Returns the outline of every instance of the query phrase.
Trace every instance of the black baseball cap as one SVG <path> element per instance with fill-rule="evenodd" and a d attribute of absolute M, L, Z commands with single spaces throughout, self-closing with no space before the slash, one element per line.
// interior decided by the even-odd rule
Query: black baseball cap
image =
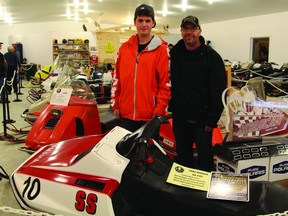
<path fill-rule="evenodd" d="M 182 28 L 186 23 L 190 23 L 194 25 L 194 26 L 199 28 L 200 30 L 201 28 L 200 23 L 198 18 L 194 16 L 190 16 L 192 15 L 186 17 L 182 20 L 181 25 L 180 27 Z"/>
<path fill-rule="evenodd" d="M 155 16 L 153 7 L 150 6 L 146 4 L 142 4 L 136 8 L 134 16 L 134 20 L 136 20 L 137 16 L 142 15 L 148 16 L 152 18 L 153 21 L 155 21 L 154 16 Z"/>

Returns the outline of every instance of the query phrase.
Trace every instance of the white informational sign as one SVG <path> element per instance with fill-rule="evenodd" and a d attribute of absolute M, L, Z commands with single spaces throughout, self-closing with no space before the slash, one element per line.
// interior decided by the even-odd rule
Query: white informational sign
<path fill-rule="evenodd" d="M 50 104 L 54 105 L 67 106 L 69 106 L 68 105 L 72 92 L 73 89 L 63 88 L 57 88 L 53 90 L 52 96 L 50 102 Z"/>
<path fill-rule="evenodd" d="M 209 190 L 208 189 L 210 177 L 210 172 L 208 172 L 183 166 L 174 162 L 171 169 L 167 179 L 166 181 L 169 183 L 184 187 L 205 191 Z"/>

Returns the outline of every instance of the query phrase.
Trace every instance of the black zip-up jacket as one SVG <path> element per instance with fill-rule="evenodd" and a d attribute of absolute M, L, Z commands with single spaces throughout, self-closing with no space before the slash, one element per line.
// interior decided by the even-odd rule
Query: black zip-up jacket
<path fill-rule="evenodd" d="M 16 67 L 20 66 L 19 67 L 21 66 L 20 58 L 19 60 L 16 54 L 17 53 L 12 52 L 14 53 L 10 52 L 6 52 L 4 55 L 5 59 L 6 59 L 7 63 L 9 66 L 12 65 Z"/>
<path fill-rule="evenodd" d="M 7 69 L 5 65 L 5 60 L 4 56 L 0 51 L 0 79 L 4 78 L 5 77 L 7 76 L 5 74 Z M 0 87 L 1 89 L 1 85 L 2 85 L 0 82 Z"/>
<path fill-rule="evenodd" d="M 225 89 L 227 84 L 227 78 L 224 63 L 220 55 L 212 48 L 206 45 L 204 39 L 201 35 L 200 38 L 201 46 L 193 51 L 186 50 L 183 38 L 174 46 L 170 52 L 171 58 L 171 99 L 169 103 L 169 111 L 171 111 L 173 115 L 173 121 L 180 123 L 187 122 L 194 123 L 201 127 L 205 125 L 215 128 L 220 118 L 223 111 L 222 97 L 222 93 Z"/>

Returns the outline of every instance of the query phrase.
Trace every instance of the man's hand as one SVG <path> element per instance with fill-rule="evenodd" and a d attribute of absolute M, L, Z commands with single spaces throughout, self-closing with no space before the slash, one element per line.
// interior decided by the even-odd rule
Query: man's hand
<path fill-rule="evenodd" d="M 120 110 L 119 109 L 115 109 L 114 112 L 115 117 L 118 119 L 120 118 Z"/>

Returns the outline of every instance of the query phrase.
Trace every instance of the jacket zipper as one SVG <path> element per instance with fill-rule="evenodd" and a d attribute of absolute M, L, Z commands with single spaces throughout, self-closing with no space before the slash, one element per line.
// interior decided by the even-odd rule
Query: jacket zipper
<path fill-rule="evenodd" d="M 133 106 L 134 106 L 133 109 L 133 120 L 135 120 L 136 116 L 136 82 L 138 67 L 138 60 L 140 53 L 137 53 L 136 58 L 136 65 L 134 75 L 134 91 Z"/>

